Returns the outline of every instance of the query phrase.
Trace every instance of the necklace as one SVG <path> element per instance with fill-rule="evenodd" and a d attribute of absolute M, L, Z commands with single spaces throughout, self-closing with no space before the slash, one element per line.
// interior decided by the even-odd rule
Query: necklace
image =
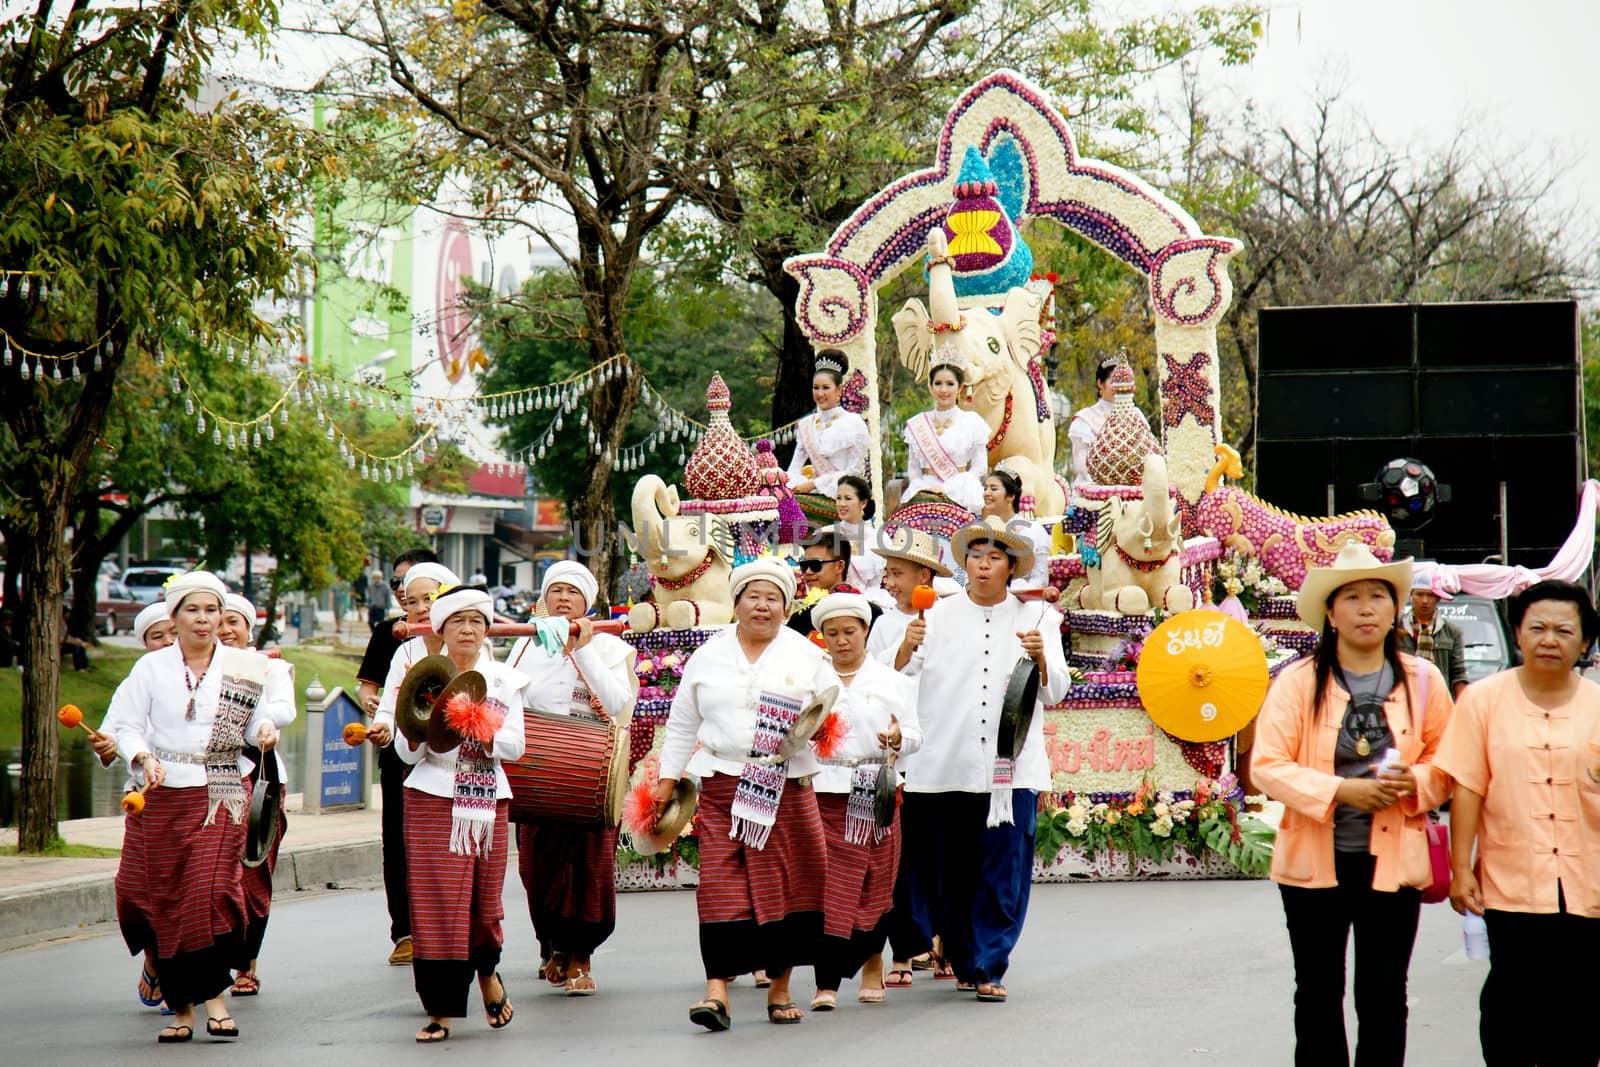
<path fill-rule="evenodd" d="M 185 718 L 188 722 L 194 720 L 196 713 L 196 693 L 209 671 L 209 667 L 214 660 L 214 652 L 212 660 L 208 662 L 205 668 L 191 681 L 191 672 L 186 661 L 184 666 L 185 682 L 188 700 Z"/>
<path fill-rule="evenodd" d="M 857 667 L 857 669 L 846 672 L 847 671 L 840 671 L 836 669 L 835 673 L 839 678 L 844 679 L 852 678 L 859 673 L 860 667 Z"/>
<path fill-rule="evenodd" d="M 817 430 L 824 430 L 830 427 L 839 417 L 839 409 L 836 407 L 824 410 L 819 409 L 814 417 Z"/>
<path fill-rule="evenodd" d="M 953 425 L 958 410 L 953 408 L 946 410 L 936 409 L 930 413 L 930 419 L 937 432 L 941 433 Z"/>

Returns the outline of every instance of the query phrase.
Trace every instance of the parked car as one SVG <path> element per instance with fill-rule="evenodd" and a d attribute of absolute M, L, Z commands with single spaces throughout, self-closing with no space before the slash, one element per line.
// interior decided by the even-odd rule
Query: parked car
<path fill-rule="evenodd" d="M 105 598 L 98 601 L 96 615 L 97 628 L 108 636 L 124 631 L 131 631 L 137 615 L 147 605 L 134 597 L 129 589 L 119 581 L 110 581 Z"/>
<path fill-rule="evenodd" d="M 121 584 L 125 586 L 133 598 L 143 605 L 147 605 L 161 598 L 165 584 L 173 575 L 185 573 L 186 569 L 181 567 L 158 565 L 129 567 L 121 576 Z"/>
<path fill-rule="evenodd" d="M 1437 610 L 1440 617 L 1456 625 L 1462 631 L 1465 664 L 1469 680 L 1474 682 L 1511 666 L 1513 662 L 1514 643 L 1508 630 L 1499 602 L 1475 595 L 1459 594 L 1450 601 L 1440 601 Z"/>

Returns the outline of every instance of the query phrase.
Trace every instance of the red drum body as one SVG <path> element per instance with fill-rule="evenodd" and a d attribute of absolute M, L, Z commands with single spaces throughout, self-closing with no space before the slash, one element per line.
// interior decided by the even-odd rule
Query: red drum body
<path fill-rule="evenodd" d="M 612 720 L 526 710 L 525 714 L 526 754 L 516 762 L 502 764 L 511 785 L 510 818 L 513 822 L 548 821 L 609 829 L 618 826 L 627 785 L 629 749 L 627 733 Z"/>

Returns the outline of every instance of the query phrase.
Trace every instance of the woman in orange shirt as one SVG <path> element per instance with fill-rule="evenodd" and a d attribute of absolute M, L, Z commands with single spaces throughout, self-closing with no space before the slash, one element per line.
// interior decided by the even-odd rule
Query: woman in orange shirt
<path fill-rule="evenodd" d="M 1420 889 L 1432 882 L 1425 831 L 1426 812 L 1449 796 L 1450 779 L 1430 763 L 1452 711 L 1448 687 L 1432 663 L 1398 652 L 1395 625 L 1398 603 L 1409 587 L 1410 560 L 1383 564 L 1363 545 L 1346 545 L 1332 567 L 1309 570 L 1296 604 L 1301 619 L 1322 632 L 1313 660 L 1292 666 L 1273 684 L 1259 718 L 1252 768 L 1255 784 L 1287 806 L 1273 855 L 1272 876 L 1280 887 L 1295 969 L 1296 1065 L 1350 1062 L 1343 1015 L 1345 947 L 1354 926 L 1356 947 L 1355 999 L 1359 1028 L 1356 1062 L 1361 1065 L 1402 1064 L 1405 1056 L 1407 972 L 1420 914 Z"/>
<path fill-rule="evenodd" d="M 1438 765 L 1457 780 L 1452 812 L 1452 904 L 1457 911 L 1485 916 L 1492 963 L 1480 997 L 1480 1042 L 1487 1065 L 1593 1065 L 1600 1061 L 1600 1034 L 1591 1013 L 1592 986 L 1576 978 L 1576 969 L 1600 955 L 1600 687 L 1573 670 L 1581 653 L 1600 633 L 1600 619 L 1586 591 L 1570 583 L 1545 580 L 1512 599 L 1509 612 L 1523 664 L 1468 687 L 1441 747 Z"/>

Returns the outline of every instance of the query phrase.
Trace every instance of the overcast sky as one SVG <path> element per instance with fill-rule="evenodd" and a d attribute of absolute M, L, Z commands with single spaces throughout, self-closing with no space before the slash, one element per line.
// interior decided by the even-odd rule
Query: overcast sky
<path fill-rule="evenodd" d="M 1226 85 L 1249 96 L 1268 114 L 1285 121 L 1304 117 L 1317 86 L 1339 84 L 1346 100 L 1366 114 L 1384 140 L 1396 146 L 1429 144 L 1447 140 L 1466 120 L 1476 123 L 1485 146 L 1504 145 L 1503 157 L 1553 152 L 1572 167 L 1559 188 L 1564 199 L 1580 203 L 1590 215 L 1600 215 L 1600 110 L 1583 87 L 1594 84 L 1600 35 L 1600 1 L 1583 0 L 1279 0 L 1272 4 L 1259 54 L 1248 67 L 1229 71 L 1206 67 L 1206 83 Z"/>

